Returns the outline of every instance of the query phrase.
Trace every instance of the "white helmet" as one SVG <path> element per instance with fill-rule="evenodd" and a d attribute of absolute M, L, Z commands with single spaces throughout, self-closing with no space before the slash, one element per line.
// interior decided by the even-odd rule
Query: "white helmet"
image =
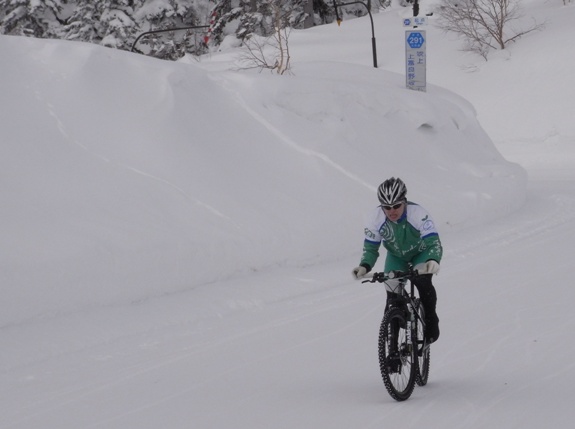
<path fill-rule="evenodd" d="M 393 205 L 399 202 L 405 201 L 406 197 L 407 189 L 404 183 L 401 179 L 392 177 L 381 184 L 378 189 L 378 199 L 382 205 Z"/>

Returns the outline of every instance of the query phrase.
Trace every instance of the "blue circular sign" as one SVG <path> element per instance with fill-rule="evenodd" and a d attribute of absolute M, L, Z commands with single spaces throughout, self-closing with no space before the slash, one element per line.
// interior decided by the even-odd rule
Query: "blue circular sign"
<path fill-rule="evenodd" d="M 408 45 L 412 48 L 421 48 L 425 40 L 423 36 L 420 32 L 410 32 L 407 38 L 407 41 Z"/>

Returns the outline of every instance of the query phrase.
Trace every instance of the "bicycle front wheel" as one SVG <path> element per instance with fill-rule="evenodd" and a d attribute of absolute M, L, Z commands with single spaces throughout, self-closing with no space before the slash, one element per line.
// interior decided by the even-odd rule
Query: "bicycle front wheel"
<path fill-rule="evenodd" d="M 409 398 L 413 391 L 415 384 L 417 372 L 417 346 L 408 341 L 408 336 L 405 312 L 398 308 L 390 308 L 385 314 L 381 324 L 379 335 L 379 359 L 380 371 L 386 388 L 391 397 L 398 401 L 403 401 Z"/>

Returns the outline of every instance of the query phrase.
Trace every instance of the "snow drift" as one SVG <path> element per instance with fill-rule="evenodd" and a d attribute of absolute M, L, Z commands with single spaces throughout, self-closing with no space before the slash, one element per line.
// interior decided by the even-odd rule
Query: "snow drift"
<path fill-rule="evenodd" d="M 3 60 L 0 172 L 2 235 L 0 255 L 3 291 L 0 327 L 32 318 L 160 295 L 274 266 L 310 264 L 349 256 L 361 246 L 362 215 L 376 202 L 375 189 L 384 178 L 400 175 L 408 185 L 409 197 L 430 209 L 443 230 L 465 227 L 509 213 L 523 203 L 526 177 L 522 168 L 503 159 L 477 121 L 472 105 L 447 90 L 431 86 L 427 94 L 405 90 L 403 76 L 359 65 L 310 61 L 296 65 L 294 76 L 278 76 L 241 71 L 211 70 L 196 62 L 164 62 L 129 53 L 79 43 L 0 36 L 0 54 Z"/>

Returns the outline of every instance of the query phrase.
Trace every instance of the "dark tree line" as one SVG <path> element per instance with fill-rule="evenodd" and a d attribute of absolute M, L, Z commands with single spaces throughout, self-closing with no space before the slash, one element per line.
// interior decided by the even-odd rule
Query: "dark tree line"
<path fill-rule="evenodd" d="M 253 34 L 268 36 L 274 32 L 273 8 L 281 7 L 285 12 L 285 27 L 302 28 L 310 23 L 310 1 L 313 5 L 312 25 L 319 25 L 332 22 L 335 18 L 332 0 L 98 0 L 0 0 L 0 34 L 71 40 L 93 43 L 129 51 L 137 37 L 144 32 L 194 26 L 210 26 L 209 30 L 204 28 L 182 30 L 150 34 L 140 39 L 136 47 L 138 51 L 164 59 L 177 59 L 186 53 L 199 54 L 208 52 L 210 47 L 219 45 L 227 35 L 234 35 L 242 40 Z M 363 16 L 366 12 L 365 8 L 356 5 L 345 7 L 344 15 Z"/>

